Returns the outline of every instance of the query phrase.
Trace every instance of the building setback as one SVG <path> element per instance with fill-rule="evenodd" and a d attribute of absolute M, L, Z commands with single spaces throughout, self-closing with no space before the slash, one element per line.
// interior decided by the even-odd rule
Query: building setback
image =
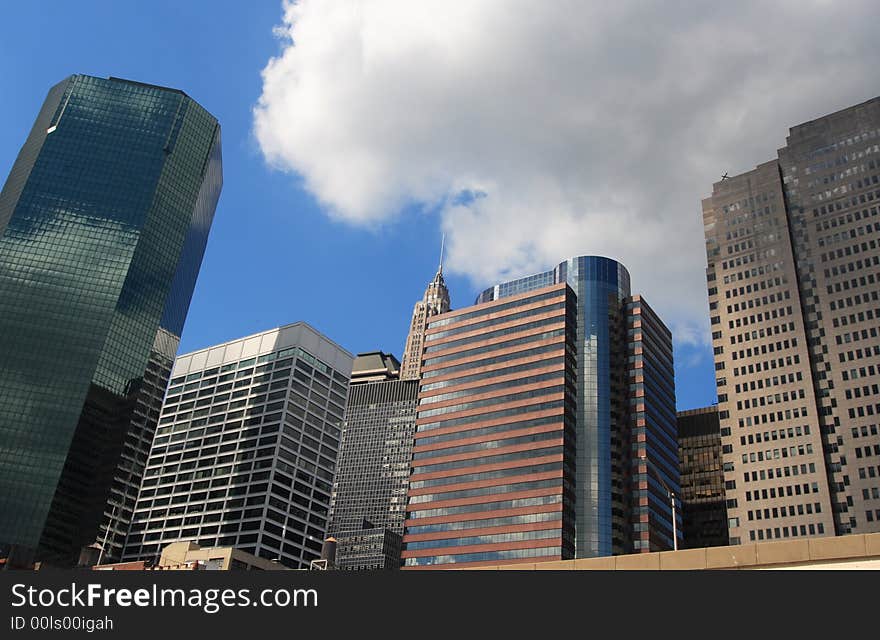
<path fill-rule="evenodd" d="M 468 566 L 505 562 L 569 558 L 574 556 L 575 370 L 575 299 L 573 291 L 563 283 L 450 313 L 428 320 L 424 353 L 403 554 L 405 568 L 449 568 L 452 564 Z"/>
<path fill-rule="evenodd" d="M 353 356 L 306 324 L 301 322 L 180 356 L 175 363 L 126 544 L 124 560 L 154 560 L 170 542 L 192 541 L 203 547 L 230 546 L 293 568 L 305 568 L 319 556 L 327 530 L 327 520 L 349 378 Z"/>
<path fill-rule="evenodd" d="M 563 261 L 554 269 L 490 287 L 476 299 L 479 304 L 558 283 L 568 283 L 576 294 L 577 306 L 575 355 L 577 364 L 576 557 L 588 557 L 660 550 L 673 548 L 671 512 L 666 486 L 678 495 L 678 449 L 676 437 L 675 398 L 671 333 L 642 297 L 630 295 L 630 276 L 624 265 L 605 257 L 582 256 Z"/>
<path fill-rule="evenodd" d="M 342 440 L 331 502 L 330 534 L 337 539 L 336 566 L 340 569 L 399 569 L 409 471 L 415 427 L 415 414 L 418 391 L 418 380 L 399 380 L 400 364 L 394 356 L 380 352 L 358 354 L 354 362 L 342 433 Z"/>
<path fill-rule="evenodd" d="M 728 501 L 731 544 L 772 539 L 880 531 L 880 451 L 878 387 L 880 344 L 877 332 L 880 255 L 877 238 L 880 233 L 880 97 L 792 128 L 778 158 L 743 174 L 714 184 L 712 196 L 703 201 L 709 299 Z"/>
<path fill-rule="evenodd" d="M 717 406 L 678 412 L 678 428 L 681 492 L 685 548 L 701 548 L 713 546 L 725 546 L 729 545 L 727 514 L 722 463 L 722 447 Z"/>
<path fill-rule="evenodd" d="M 103 542 L 105 559 L 118 559 L 153 435 L 158 414 L 222 185 L 220 130 L 217 120 L 181 91 L 119 79 L 72 75 L 51 89 L 0 193 L 0 409 L 0 550 L 62 566 L 74 564 L 82 547 Z"/>

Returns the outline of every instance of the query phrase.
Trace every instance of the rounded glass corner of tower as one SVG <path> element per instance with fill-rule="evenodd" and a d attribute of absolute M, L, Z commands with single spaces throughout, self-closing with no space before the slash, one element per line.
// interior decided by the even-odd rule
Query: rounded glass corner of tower
<path fill-rule="evenodd" d="M 579 282 L 596 282 L 615 287 L 618 291 L 621 298 L 630 296 L 630 274 L 625 265 L 618 261 L 609 257 L 593 255 L 574 256 L 563 262 L 557 267 L 560 281 L 565 280 L 572 284 Z"/>

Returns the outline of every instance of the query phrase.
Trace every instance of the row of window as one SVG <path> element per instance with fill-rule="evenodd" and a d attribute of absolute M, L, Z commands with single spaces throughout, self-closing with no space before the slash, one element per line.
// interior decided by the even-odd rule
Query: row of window
<path fill-rule="evenodd" d="M 562 519 L 562 511 L 554 511 L 550 512 L 500 517 L 458 521 L 429 525 L 411 526 L 406 529 L 407 535 L 413 535 L 494 527 L 554 521 Z"/>
<path fill-rule="evenodd" d="M 802 400 L 807 397 L 803 388 L 791 390 L 791 392 L 785 391 L 779 393 L 764 395 L 757 398 L 749 398 L 737 401 L 737 410 L 749 409 L 767 406 L 771 406 L 775 404 L 787 403 L 791 401 Z"/>
<path fill-rule="evenodd" d="M 486 353 L 509 349 L 513 347 L 527 345 L 537 342 L 565 336 L 565 327 L 554 330 L 525 336 L 490 345 L 468 349 L 464 351 L 425 359 L 424 367 L 433 366 L 446 362 L 468 359 L 467 369 L 479 367 L 476 362 L 471 361 L 474 356 Z M 534 355 L 535 351 L 526 347 L 522 349 Z M 557 319 L 559 323 L 563 319 Z M 444 373 L 449 371 L 444 369 Z"/>
<path fill-rule="evenodd" d="M 793 308 L 789 306 L 787 307 L 781 307 L 764 312 L 759 313 L 730 320 L 728 323 L 730 329 L 743 327 L 761 323 L 793 315 Z M 716 324 L 721 320 L 719 319 L 714 322 Z"/>
<path fill-rule="evenodd" d="M 564 362 L 562 354 L 553 354 L 553 357 L 544 358 L 536 357 L 540 355 L 537 350 L 524 357 L 521 353 L 516 354 L 517 360 L 521 359 L 528 361 L 509 366 L 485 370 L 489 368 L 479 367 L 484 370 L 471 375 L 457 376 L 451 379 L 422 385 L 419 392 L 423 395 L 446 387 L 462 385 L 530 370 L 539 367 L 547 367 L 552 366 L 561 368 Z M 561 345 L 551 345 L 549 351 L 561 351 Z M 471 363 L 461 366 L 461 369 L 475 368 Z"/>
<path fill-rule="evenodd" d="M 724 275 L 722 279 L 724 284 L 729 284 L 735 281 L 741 281 L 766 275 L 783 269 L 783 261 L 778 261 L 773 263 L 759 265 L 736 273 Z"/>
<path fill-rule="evenodd" d="M 511 352 L 478 360 L 429 371 L 422 371 L 422 388 L 438 388 L 445 384 L 457 384 L 458 377 L 448 381 L 426 384 L 425 381 L 435 377 L 444 376 L 462 371 L 481 368 L 487 368 L 496 364 L 515 361 L 518 363 L 527 359 L 532 359 L 536 356 L 560 351 L 565 347 L 561 341 L 556 343 L 532 348 L 528 343 L 520 345 Z"/>
<path fill-rule="evenodd" d="M 733 259 L 722 262 L 722 269 L 727 270 L 733 269 L 738 267 L 757 262 L 764 262 L 768 258 L 776 257 L 778 250 L 774 247 L 765 250 L 739 256 Z"/>
<path fill-rule="evenodd" d="M 471 459 L 459 460 L 435 464 L 427 464 L 413 465 L 413 474 L 432 473 L 439 471 L 481 466 L 503 462 L 561 454 L 563 450 L 563 446 L 550 446 L 498 455 L 487 456 Z"/>
<path fill-rule="evenodd" d="M 867 320 L 873 320 L 875 317 L 875 312 L 871 309 L 851 314 L 848 316 L 834 316 L 832 319 L 832 323 L 835 328 L 852 324 L 861 323 Z"/>
<path fill-rule="evenodd" d="M 426 342 L 432 342 L 453 335 L 474 331 L 491 327 L 502 323 L 506 323 L 549 312 L 561 310 L 565 308 L 564 297 L 561 302 L 548 305 L 542 305 L 535 308 L 517 312 L 512 314 L 499 316 L 496 310 L 493 309 L 492 317 L 482 321 L 470 324 L 462 324 L 454 328 L 439 332 L 426 334 L 425 339 Z M 564 296 L 564 291 L 556 291 L 556 297 Z M 521 302 L 512 308 L 523 306 L 527 303 Z"/>
<path fill-rule="evenodd" d="M 457 538 L 451 538 L 418 542 L 407 542 L 404 550 L 410 551 L 461 546 L 504 543 L 553 538 L 558 538 L 562 535 L 559 528 L 544 530 L 481 535 Z"/>
<path fill-rule="evenodd" d="M 488 451 L 523 444 L 541 442 L 548 440 L 557 440 L 564 437 L 561 428 L 552 428 L 548 431 L 513 437 L 509 437 L 505 439 L 493 440 L 426 451 L 420 451 L 413 454 L 413 461 L 422 461 L 432 458 L 471 452 Z"/>
<path fill-rule="evenodd" d="M 465 513 L 487 512 L 505 509 L 510 509 L 534 506 L 540 506 L 561 503 L 564 497 L 560 492 L 555 494 L 542 496 L 509 500 L 502 500 L 485 503 L 439 508 L 418 510 L 407 513 L 407 519 L 419 519 L 460 514 Z"/>
<path fill-rule="evenodd" d="M 877 247 L 877 241 L 873 239 L 869 241 L 851 245 L 836 250 L 820 253 L 820 261 L 824 263 L 842 259 L 865 252 L 872 251 L 876 251 Z"/>
<path fill-rule="evenodd" d="M 424 358 L 431 358 L 433 353 L 454 350 L 458 351 L 457 357 L 461 357 L 462 347 L 475 342 L 482 342 L 490 340 L 496 340 L 502 337 L 526 332 L 532 330 L 559 324 L 564 319 L 562 315 L 558 314 L 555 316 L 509 327 L 485 331 L 473 336 L 465 337 L 452 341 L 426 347 L 424 351 Z"/>
<path fill-rule="evenodd" d="M 405 560 L 405 566 L 424 566 L 444 564 L 483 561 L 501 561 L 544 557 L 561 555 L 561 547 L 557 545 L 549 547 L 473 553 L 411 558 Z"/>
<path fill-rule="evenodd" d="M 562 377 L 563 358 L 559 358 L 554 360 L 558 367 L 553 371 L 531 376 L 518 377 L 512 380 L 508 379 L 501 382 L 487 384 L 457 391 L 445 393 L 428 397 L 422 397 L 419 402 L 420 409 L 428 405 L 449 400 L 501 390 L 512 390 L 517 387 L 530 384 L 542 382 Z M 545 368 L 551 363 L 538 361 L 531 363 L 525 367 L 517 367 L 523 371 L 539 368 Z M 481 373 L 482 378 L 490 381 L 499 376 L 499 372 Z"/>
<path fill-rule="evenodd" d="M 795 328 L 794 322 L 788 322 L 744 332 L 730 336 L 730 345 L 746 342 L 755 341 L 783 333 L 794 332 Z M 720 331 L 713 333 L 713 340 L 717 339 L 721 339 L 722 335 Z"/>
<path fill-rule="evenodd" d="M 748 299 L 742 302 L 738 302 L 731 305 L 727 305 L 727 314 L 737 313 L 751 309 L 778 303 L 791 298 L 790 290 L 785 291 Z"/>
<path fill-rule="evenodd" d="M 289 357 L 299 357 L 316 367 L 325 374 L 331 375 L 342 383 L 347 382 L 347 378 L 341 374 L 333 370 L 327 365 L 299 347 L 291 347 L 282 350 L 218 367 L 208 369 L 172 379 L 169 384 L 173 385 L 209 377 L 220 373 L 252 366 L 251 365 L 269 363 Z M 276 367 L 284 366 L 285 363 L 276 363 Z"/>
<path fill-rule="evenodd" d="M 855 447 L 855 455 L 857 459 L 866 458 L 870 457 L 875 455 L 880 456 L 880 444 L 876 444 L 878 445 L 873 445 L 873 449 L 869 446 L 859 447 Z"/>
<path fill-rule="evenodd" d="M 824 523 L 812 524 L 796 526 L 795 525 L 755 530 L 749 530 L 750 541 L 758 540 L 786 538 L 791 537 L 804 537 L 808 535 L 824 535 Z"/>
<path fill-rule="evenodd" d="M 733 367 L 733 373 L 734 377 L 750 375 L 764 371 L 768 371 L 800 364 L 800 356 L 796 354 L 792 356 L 785 356 L 785 358 L 765 359 L 739 367 Z"/>
<path fill-rule="evenodd" d="M 783 374 L 766 378 L 754 379 L 735 384 L 735 389 L 737 393 L 757 390 L 765 388 L 777 388 L 782 385 L 789 384 L 793 384 L 796 382 L 802 382 L 803 378 L 802 372 L 798 371 L 793 373 Z M 717 386 L 725 386 L 722 383 Z"/>
<path fill-rule="evenodd" d="M 544 488 L 563 485 L 563 479 L 559 477 L 550 479 L 529 481 L 458 490 L 447 490 L 441 493 L 423 494 L 409 498 L 408 505 L 422 504 L 431 502 L 481 496 L 495 495 L 513 492 Z"/>
<path fill-rule="evenodd" d="M 736 351 L 732 351 L 732 359 L 735 360 L 749 358 L 785 350 L 798 347 L 797 338 L 792 338 L 760 345 Z"/>
<path fill-rule="evenodd" d="M 422 434 L 416 434 L 415 446 L 420 446 L 486 435 L 490 435 L 523 428 L 540 426 L 562 422 L 562 418 L 556 415 L 539 418 L 522 418 L 497 425 L 472 429 L 462 430 L 429 437 L 418 437 Z"/>
<path fill-rule="evenodd" d="M 315 383 L 310 394 L 308 385 L 282 374 L 275 382 L 258 384 L 246 380 L 239 383 L 229 383 L 185 394 L 176 398 L 166 400 L 159 424 L 163 425 L 182 420 L 206 416 L 210 413 L 247 407 L 253 407 L 286 397 L 289 387 L 293 386 L 289 397 L 318 414 L 326 407 L 329 412 L 339 417 L 344 413 L 345 397 Z M 227 401 L 231 401 L 228 407 L 224 406 Z M 275 373 L 283 374 L 289 370 Z M 269 390 L 274 392 L 266 395 Z"/>
<path fill-rule="evenodd" d="M 776 277 L 737 287 L 729 288 L 725 290 L 725 298 L 737 297 L 747 295 L 772 288 L 787 285 L 787 279 L 784 277 Z M 710 287 L 709 295 L 713 295 L 713 291 Z"/>
<path fill-rule="evenodd" d="M 880 231 L 880 223 L 874 223 L 845 230 L 817 238 L 817 243 L 819 247 L 829 246 L 841 242 L 845 242 L 862 236 L 871 234 L 876 231 Z"/>
<path fill-rule="evenodd" d="M 861 294 L 857 294 L 853 296 L 829 301 L 829 309 L 832 311 L 838 311 L 842 309 L 878 301 L 880 297 L 876 291 L 872 291 Z"/>
<path fill-rule="evenodd" d="M 768 431 L 740 436 L 740 444 L 743 445 L 774 441 L 797 437 L 804 435 L 810 435 L 810 429 L 809 425 L 804 425 L 803 427 L 799 426 L 784 428 Z M 729 453 L 729 451 L 724 452 Z"/>
<path fill-rule="evenodd" d="M 521 416 L 535 412 L 547 411 L 557 409 L 561 411 L 564 405 L 564 400 L 554 400 L 548 402 L 530 403 L 508 409 L 504 409 L 455 418 L 440 418 L 429 423 L 419 424 L 416 431 L 420 433 L 440 428 L 446 428 L 468 424 L 487 422 L 493 420 L 515 416 Z M 521 402 L 528 402 L 528 398 Z"/>
<path fill-rule="evenodd" d="M 448 317 L 439 316 L 429 322 L 429 332 L 437 328 L 460 322 L 490 313 L 495 313 L 512 308 L 534 303 L 561 296 L 561 292 L 557 290 L 538 295 L 506 303 L 495 305 L 488 309 L 481 309 L 476 311 Z"/>
<path fill-rule="evenodd" d="M 519 401 L 561 393 L 565 390 L 563 385 L 550 385 L 545 383 L 541 388 L 516 393 L 517 387 L 512 387 L 509 393 L 494 397 L 471 401 L 434 409 L 419 409 L 418 418 L 422 419 L 474 409 L 488 407 L 494 405 L 512 403 Z M 548 381 L 558 381 L 562 376 L 562 372 L 557 372 L 548 377 Z M 443 422 L 443 426 L 450 426 L 451 422 Z"/>

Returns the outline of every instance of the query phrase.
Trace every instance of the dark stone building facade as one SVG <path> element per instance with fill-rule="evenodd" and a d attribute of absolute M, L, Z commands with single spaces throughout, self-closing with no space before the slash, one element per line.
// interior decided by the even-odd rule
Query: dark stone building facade
<path fill-rule="evenodd" d="M 399 569 L 409 470 L 415 427 L 415 414 L 418 390 L 418 379 L 400 380 L 400 364 L 394 356 L 380 352 L 358 354 L 354 362 L 349 395 L 342 432 L 342 442 L 332 496 L 330 534 L 338 540 L 336 566 L 342 570 Z"/>

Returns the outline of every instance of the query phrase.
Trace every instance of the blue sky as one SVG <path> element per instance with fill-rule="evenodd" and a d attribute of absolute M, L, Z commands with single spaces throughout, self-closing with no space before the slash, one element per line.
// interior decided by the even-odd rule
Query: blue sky
<path fill-rule="evenodd" d="M 272 28 L 281 23 L 282 9 L 279 2 L 176 2 L 4 2 L 0 34 L 0 65 L 4 89 L 0 104 L 0 175 L 4 180 L 50 85 L 73 73 L 122 77 L 183 89 L 221 120 L 223 140 L 224 186 L 180 347 L 187 351 L 303 319 L 352 352 L 380 349 L 401 355 L 412 308 L 436 269 L 442 224 L 436 206 L 403 205 L 403 210 L 359 226 L 329 215 L 294 173 L 269 167 L 254 135 L 252 110 L 263 90 L 261 71 L 282 46 Z M 714 373 L 709 346 L 697 340 L 677 347 L 677 390 L 679 409 L 714 402 Z M 450 269 L 447 278 L 454 308 L 470 305 L 478 291 L 494 282 L 471 271 Z M 565 254 L 531 264 L 545 269 L 569 256 Z M 663 307 L 650 290 L 640 290 L 637 281 L 634 290 L 643 293 L 654 307 Z M 699 200 L 692 202 L 692 221 L 699 235 Z M 702 300 L 706 291 L 693 293 Z"/>

